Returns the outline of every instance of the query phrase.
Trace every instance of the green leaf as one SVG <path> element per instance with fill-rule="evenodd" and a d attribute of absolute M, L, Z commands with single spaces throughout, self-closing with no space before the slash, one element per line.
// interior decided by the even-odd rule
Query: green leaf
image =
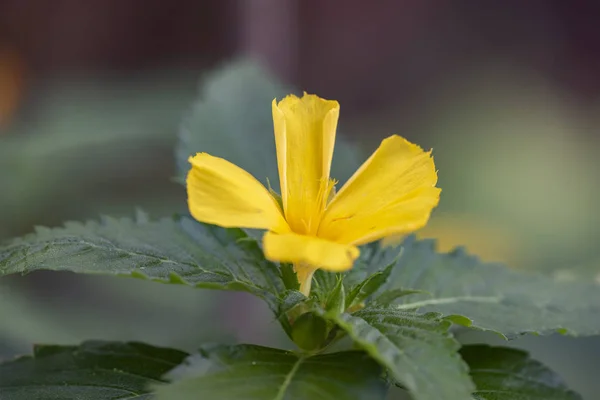
<path fill-rule="evenodd" d="M 327 312 L 336 313 L 342 313 L 346 310 L 345 303 L 346 305 L 345 295 L 345 291 L 342 277 L 338 275 L 337 279 L 337 283 L 333 290 L 330 293 L 325 304 L 325 308 Z"/>
<path fill-rule="evenodd" d="M 151 223 L 144 214 L 139 214 L 135 219 L 123 219 L 105 218 L 100 222 L 68 223 L 62 228 L 37 228 L 35 233 L 16 240 L 0 249 L 0 276 L 17 273 L 26 273 L 41 269 L 70 271 L 79 273 L 120 275 L 148 279 L 159 282 L 185 284 L 197 287 L 227 290 L 247 291 L 266 300 L 274 311 L 278 312 L 279 294 L 285 290 L 279 269 L 275 264 L 266 261 L 257 243 L 239 229 L 226 229 L 199 223 L 187 217 L 162 219 Z"/>
<path fill-rule="evenodd" d="M 581 396 L 570 390 L 554 372 L 539 362 L 531 359 L 526 352 L 512 348 L 498 347 L 493 347 L 486 345 L 469 345 L 462 348 L 460 352 L 463 358 L 470 368 L 470 373 L 477 387 L 473 397 L 478 400 L 580 400 Z"/>
<path fill-rule="evenodd" d="M 394 265 L 399 257 L 399 253 L 398 249 L 390 246 L 383 246 L 382 241 L 376 241 L 360 247 L 360 253 L 359 257 L 355 262 L 353 267 L 346 275 L 346 281 L 354 286 L 369 278 L 370 275 L 386 268 L 387 266 Z"/>
<path fill-rule="evenodd" d="M 481 262 L 478 258 L 467 254 L 462 248 L 447 254 L 436 252 L 433 240 L 416 241 L 413 237 L 409 237 L 400 248 L 395 250 L 399 256 L 386 289 L 391 290 L 402 288 L 428 292 L 399 298 L 396 307 L 400 310 L 418 310 L 422 312 L 440 312 L 455 323 L 478 329 L 492 331 L 509 338 L 526 333 L 538 333 L 543 334 L 557 332 L 575 335 L 594 335 L 600 333 L 600 287 L 592 283 L 578 282 L 558 282 L 547 276 L 510 270 L 503 266 Z"/>
<path fill-rule="evenodd" d="M 276 317 L 277 319 L 288 336 L 288 337 L 292 338 L 292 328 L 289 317 L 287 313 L 291 311 L 298 306 L 306 301 L 308 299 L 302 293 L 296 290 L 289 290 L 280 295 L 279 307 L 276 313 Z"/>
<path fill-rule="evenodd" d="M 474 387 L 468 375 L 467 367 L 458 354 L 459 344 L 448 332 L 451 323 L 443 319 L 437 313 L 419 314 L 408 311 L 400 311 L 389 308 L 367 308 L 354 314 L 324 314 L 344 330 L 353 340 L 355 344 L 367 352 L 383 366 L 387 368 L 392 378 L 410 391 L 415 400 L 469 400 Z"/>
<path fill-rule="evenodd" d="M 432 295 L 426 291 L 420 290 L 398 288 L 395 289 L 389 290 L 383 292 L 374 299 L 374 303 L 385 306 L 389 305 L 398 299 L 402 297 L 417 294 L 425 294 Z"/>
<path fill-rule="evenodd" d="M 326 304 L 330 295 L 335 289 L 338 286 L 340 274 L 322 270 L 323 269 L 319 269 L 314 273 L 311 291 L 311 296 L 316 298 L 321 304 Z"/>
<path fill-rule="evenodd" d="M 292 264 L 288 263 L 280 263 L 280 268 L 283 281 L 286 288 L 290 290 L 299 290 L 300 285 L 298 280 L 297 275 L 293 268 Z M 259 239 L 257 237 L 257 242 Z"/>
<path fill-rule="evenodd" d="M 188 161 L 189 156 L 201 152 L 206 152 L 234 163 L 247 171 L 266 185 L 268 181 L 272 189 L 279 190 L 279 181 L 273 130 L 271 103 L 275 97 L 279 100 L 293 91 L 273 78 L 256 64 L 248 61 L 243 61 L 228 65 L 206 76 L 204 80 L 198 102 L 194 106 L 182 125 L 180 132 L 180 140 L 176 150 L 176 155 L 180 181 L 184 179 L 190 167 Z M 362 161 L 359 152 L 354 146 L 349 144 L 338 133 L 332 168 L 332 177 L 343 183 L 355 171 Z"/>
<path fill-rule="evenodd" d="M 355 286 L 351 291 L 346 300 L 346 308 L 362 303 L 366 299 L 380 289 L 387 281 L 395 264 L 396 263 L 391 263 L 388 267 L 369 276 L 363 281 Z"/>
<path fill-rule="evenodd" d="M 139 343 L 127 343 L 90 341 L 78 346 L 39 346 L 35 347 L 33 356 L 26 356 L 0 365 L 0 397 L 5 400 L 59 399 L 63 400 L 130 399 L 150 399 L 148 384 L 161 382 L 164 374 L 179 364 L 186 358 L 187 354 L 177 350 L 155 347 Z"/>
<path fill-rule="evenodd" d="M 239 345 L 235 346 L 218 346 L 200 349 L 199 354 L 191 356 L 185 363 L 166 376 L 175 383 L 157 388 L 157 400 L 193 400 L 200 399 L 239 400 L 305 400 L 320 399 L 371 400 L 384 399 L 387 388 L 381 377 L 381 367 L 363 352 L 352 351 L 312 356 L 298 354 L 282 350 L 250 345 Z"/>

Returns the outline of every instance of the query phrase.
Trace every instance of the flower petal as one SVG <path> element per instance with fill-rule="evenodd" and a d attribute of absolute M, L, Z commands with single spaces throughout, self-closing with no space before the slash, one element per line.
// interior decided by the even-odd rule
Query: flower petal
<path fill-rule="evenodd" d="M 324 100 L 314 95 L 305 94 L 301 99 L 291 94 L 278 103 L 274 100 L 272 106 L 282 200 L 286 219 L 293 231 L 303 233 L 316 233 L 319 221 L 327 200 L 329 184 L 329 177 L 340 105 L 335 101 Z"/>
<path fill-rule="evenodd" d="M 417 230 L 426 224 L 433 208 L 438 205 L 440 189 L 435 187 L 437 176 L 433 160 L 429 152 L 425 152 L 418 146 L 398 136 L 394 135 L 382 141 L 381 145 L 340 190 L 328 206 L 323 216 L 318 235 L 337 242 L 358 245 L 377 240 L 393 234 L 404 234 Z"/>
<path fill-rule="evenodd" d="M 351 268 L 354 261 L 359 255 L 359 249 L 355 246 L 336 243 L 331 241 L 315 237 L 293 233 L 279 234 L 268 232 L 264 235 L 263 244 L 263 248 L 266 258 L 275 261 L 296 263 L 297 264 L 309 265 L 331 271 L 344 271 Z"/>
<path fill-rule="evenodd" d="M 250 174 L 237 166 L 221 158 L 215 157 L 205 153 L 200 153 L 188 160 L 193 165 L 186 178 L 189 209 L 193 217 L 199 221 L 226 227 L 240 227 L 272 230 L 276 232 L 287 232 L 289 229 L 278 204 L 265 187 Z"/>

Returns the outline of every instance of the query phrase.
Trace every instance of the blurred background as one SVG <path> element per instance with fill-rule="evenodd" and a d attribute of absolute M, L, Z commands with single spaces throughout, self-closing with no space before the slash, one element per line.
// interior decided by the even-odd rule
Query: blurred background
<path fill-rule="evenodd" d="M 157 218 L 185 208 L 184 189 L 171 178 L 176 174 L 173 150 L 180 121 L 196 97 L 199 79 L 204 73 L 241 56 L 257 60 L 281 80 L 341 103 L 343 134 L 369 153 L 388 134 L 397 133 L 434 151 L 443 190 L 440 206 L 420 236 L 437 238 L 443 251 L 462 244 L 485 260 L 506 262 L 511 268 L 537 270 L 563 280 L 582 279 L 600 282 L 600 217 L 595 204 L 600 195 L 599 162 L 595 155 L 600 148 L 600 3 L 592 0 L 506 0 L 502 2 L 387 0 L 377 2 L 318 0 L 142 0 L 0 0 L 0 240 L 27 233 L 36 225 L 56 226 L 64 221 L 131 214 L 137 205 Z M 130 280 L 38 273 L 25 277 L 11 277 L 0 281 L 0 358 L 29 351 L 32 342 L 73 343 L 89 338 L 137 340 L 192 349 L 200 342 L 219 340 L 288 345 L 267 309 L 247 296 L 190 290 Z M 596 372 L 600 367 L 600 339 L 524 338 L 510 344 L 527 349 L 562 374 L 570 385 L 592 400 L 600 388 Z M 464 341 L 495 341 L 486 335 L 467 334 Z"/>

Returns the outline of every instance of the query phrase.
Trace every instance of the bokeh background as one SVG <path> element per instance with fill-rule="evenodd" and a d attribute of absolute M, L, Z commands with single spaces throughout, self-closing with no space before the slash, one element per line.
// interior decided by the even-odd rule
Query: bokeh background
<path fill-rule="evenodd" d="M 506 262 L 511 268 L 537 270 L 563 280 L 582 279 L 600 282 L 600 217 L 596 203 L 600 197 L 599 160 L 595 157 L 600 147 L 600 3 L 593 0 L 466 1 L 462 0 L 384 0 L 368 3 L 358 0 L 126 0 L 0 0 L 0 240 L 27 233 L 36 225 L 56 226 L 64 221 L 131 214 L 137 206 L 158 217 L 185 208 L 184 189 L 171 178 L 176 174 L 173 150 L 180 121 L 196 97 L 200 77 L 230 61 L 246 57 L 258 61 L 280 79 L 300 89 L 341 101 L 343 134 L 370 153 L 383 137 L 396 132 L 434 151 L 443 190 L 441 204 L 420 236 L 437 238 L 443 251 L 462 244 L 485 260 Z M 0 359 L 29 351 L 33 342 L 74 343 L 89 338 L 137 340 L 192 349 L 201 342 L 216 340 L 290 346 L 267 310 L 249 296 L 190 290 L 138 281 L 37 272 L 27 277 L 11 277 L 0 281 Z M 587 399 L 595 400 L 600 387 L 600 338 L 524 337 L 509 344 L 527 349 L 556 370 Z M 500 342 L 487 334 L 460 334 L 461 340 Z"/>

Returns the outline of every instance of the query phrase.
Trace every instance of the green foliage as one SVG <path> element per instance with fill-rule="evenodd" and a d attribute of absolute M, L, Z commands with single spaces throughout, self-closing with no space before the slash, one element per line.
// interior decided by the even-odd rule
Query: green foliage
<path fill-rule="evenodd" d="M 369 297 L 379 290 L 387 281 L 394 265 L 392 262 L 388 267 L 369 276 L 364 280 L 356 285 L 351 291 L 349 295 L 346 299 L 346 308 L 359 305 Z"/>
<path fill-rule="evenodd" d="M 14 241 L 0 250 L 0 275 L 30 272 L 41 269 L 94 274 L 105 274 L 137 277 L 165 283 L 175 283 L 214 289 L 247 291 L 265 299 L 274 311 L 278 309 L 278 294 L 285 290 L 279 269 L 273 264 L 265 260 L 257 243 L 239 229 L 224 229 L 196 222 L 188 217 L 162 219 L 158 221 L 149 221 L 146 215 L 139 212 L 135 219 L 122 219 L 104 218 L 99 222 L 92 221 L 84 223 L 71 222 L 60 228 L 37 228 L 35 233 Z"/>
<path fill-rule="evenodd" d="M 352 315 L 346 314 L 337 315 L 325 314 L 349 334 L 355 344 L 367 352 L 382 365 L 388 369 L 392 379 L 408 389 L 415 400 L 468 400 L 474 388 L 466 366 L 458 354 L 459 345 L 448 332 L 451 323 L 434 313 L 423 314 L 407 311 L 399 311 L 392 308 L 367 308 Z"/>
<path fill-rule="evenodd" d="M 323 305 L 327 304 L 332 292 L 335 291 L 339 284 L 339 275 L 327 272 L 319 269 L 314 274 L 311 292 L 311 296 L 315 297 Z"/>
<path fill-rule="evenodd" d="M 87 342 L 78 347 L 41 346 L 33 355 L 0 365 L 0 389 L 3 399 L 56 398 L 64 399 L 149 398 L 155 387 L 158 399 L 171 400 L 205 398 L 232 399 L 384 399 L 389 381 L 402 386 L 417 400 L 467 400 L 475 397 L 488 400 L 519 400 L 532 398 L 577 399 L 549 370 L 518 350 L 477 346 L 461 347 L 449 331 L 453 323 L 510 337 L 530 332 L 588 335 L 600 333 L 600 290 L 596 285 L 575 282 L 561 283 L 547 277 L 519 273 L 498 265 L 485 264 L 459 249 L 447 255 L 435 251 L 432 241 L 417 241 L 410 236 L 399 248 L 383 248 L 377 243 L 364 246 L 352 270 L 342 275 L 316 271 L 310 298 L 301 295 L 292 265 L 268 262 L 261 251 L 259 231 L 213 227 L 184 216 L 152 221 L 140 211 L 134 219 L 103 218 L 100 222 L 67 223 L 61 228 L 36 228 L 36 232 L 0 247 L 0 276 L 46 270 L 131 277 L 203 288 L 249 292 L 265 300 L 288 335 L 304 352 L 294 352 L 250 345 L 204 347 L 188 359 L 186 353 L 134 343 Z M 278 188 L 276 153 L 273 139 L 270 103 L 290 92 L 254 65 L 241 63 L 207 76 L 200 100 L 193 107 L 182 126 L 176 154 L 179 180 L 183 180 L 189 168 L 188 156 L 204 151 L 232 161 L 271 187 Z M 343 182 L 361 161 L 356 149 L 338 138 L 331 175 Z M 346 335 L 359 350 L 324 354 L 324 349 Z"/>
<path fill-rule="evenodd" d="M 155 347 L 139 343 L 99 342 L 91 341 L 78 346 L 36 346 L 33 356 L 26 356 L 0 365 L 0 397 L 4 400 L 61 399 L 86 400 L 151 399 L 149 384 L 162 381 L 162 376 L 185 359 L 188 354 L 175 350 Z"/>
<path fill-rule="evenodd" d="M 530 331 L 549 332 L 548 324 L 557 324 L 554 329 L 564 328 L 580 334 L 592 334 L 598 322 L 582 320 L 582 316 L 593 316 L 598 307 L 585 301 L 594 293 L 595 286 L 586 293 L 584 284 L 556 283 L 549 278 L 520 274 L 495 265 L 486 265 L 460 251 L 449 254 L 437 254 L 430 243 L 408 239 L 400 250 L 378 249 L 366 255 L 354 274 L 371 273 L 349 292 L 364 300 L 382 286 L 387 290 L 375 297 L 374 305 L 397 301 L 391 306 L 370 306 L 353 314 L 342 313 L 345 303 L 343 282 L 352 282 L 352 274 L 343 280 L 322 272 L 318 285 L 328 294 L 323 305 L 329 310 L 323 315 L 349 335 L 355 343 L 388 370 L 392 379 L 407 388 L 415 399 L 467 399 L 473 388 L 464 364 L 458 355 L 458 345 L 448 332 L 451 322 L 474 326 L 480 329 L 492 329 L 507 335 Z M 0 270 L 3 274 L 24 273 L 39 269 L 66 270 L 77 272 L 135 276 L 168 283 L 183 283 L 198 287 L 248 291 L 265 299 L 285 319 L 285 313 L 305 300 L 298 292 L 287 290 L 278 268 L 264 259 L 257 243 L 240 230 L 219 228 L 199 223 L 186 217 L 153 222 L 140 212 L 135 219 L 104 219 L 100 222 L 72 223 L 56 229 L 38 228 L 36 233 L 15 241 L 0 250 Z M 325 326 L 320 326 L 319 335 L 303 334 L 302 348 L 318 349 L 324 340 Z M 579 304 L 574 294 L 586 294 Z M 411 289 L 398 289 L 398 283 Z M 502 307 L 498 316 L 494 307 Z M 431 309 L 442 313 L 428 313 Z M 514 327 L 533 326 L 527 329 Z M 467 307 L 473 303 L 479 307 Z"/>
<path fill-rule="evenodd" d="M 343 281 L 339 275 L 338 277 L 338 281 L 336 285 L 327 298 L 325 308 L 329 312 L 337 314 L 344 312 L 346 308 L 346 298 L 344 286 Z"/>
<path fill-rule="evenodd" d="M 172 384 L 159 387 L 157 391 L 157 400 L 184 400 L 207 399 L 238 400 L 302 400 L 323 399 L 374 400 L 385 398 L 386 386 L 381 377 L 381 367 L 362 352 L 351 351 L 312 356 L 299 354 L 282 350 L 250 345 L 238 345 L 236 346 L 218 346 L 201 349 L 199 353 L 190 357 L 184 364 L 168 374 L 167 378 L 173 381 Z"/>
<path fill-rule="evenodd" d="M 385 290 L 400 290 L 405 295 L 404 288 L 425 292 L 399 297 L 396 306 L 400 310 L 417 310 L 421 312 L 438 311 L 454 322 L 472 328 L 492 331 L 509 338 L 526 333 L 546 334 L 556 332 L 578 335 L 595 335 L 600 333 L 600 288 L 595 284 L 583 282 L 558 282 L 547 276 L 516 272 L 500 265 L 483 263 L 476 257 L 468 254 L 461 248 L 447 254 L 435 252 L 433 240 L 417 241 L 410 236 L 396 251 L 397 259 Z M 386 268 L 391 249 L 381 249 L 383 262 L 379 268 Z M 371 271 L 377 271 L 377 264 L 370 264 Z"/>
<path fill-rule="evenodd" d="M 472 378 L 477 387 L 474 396 L 476 400 L 502 400 L 525 399 L 554 400 L 581 400 L 580 396 L 567 388 L 560 378 L 548 368 L 540 363 L 530 358 L 526 352 L 516 349 L 501 347 L 492 347 L 485 345 L 469 345 L 462 348 L 460 352 L 462 357 L 469 366 Z"/>

